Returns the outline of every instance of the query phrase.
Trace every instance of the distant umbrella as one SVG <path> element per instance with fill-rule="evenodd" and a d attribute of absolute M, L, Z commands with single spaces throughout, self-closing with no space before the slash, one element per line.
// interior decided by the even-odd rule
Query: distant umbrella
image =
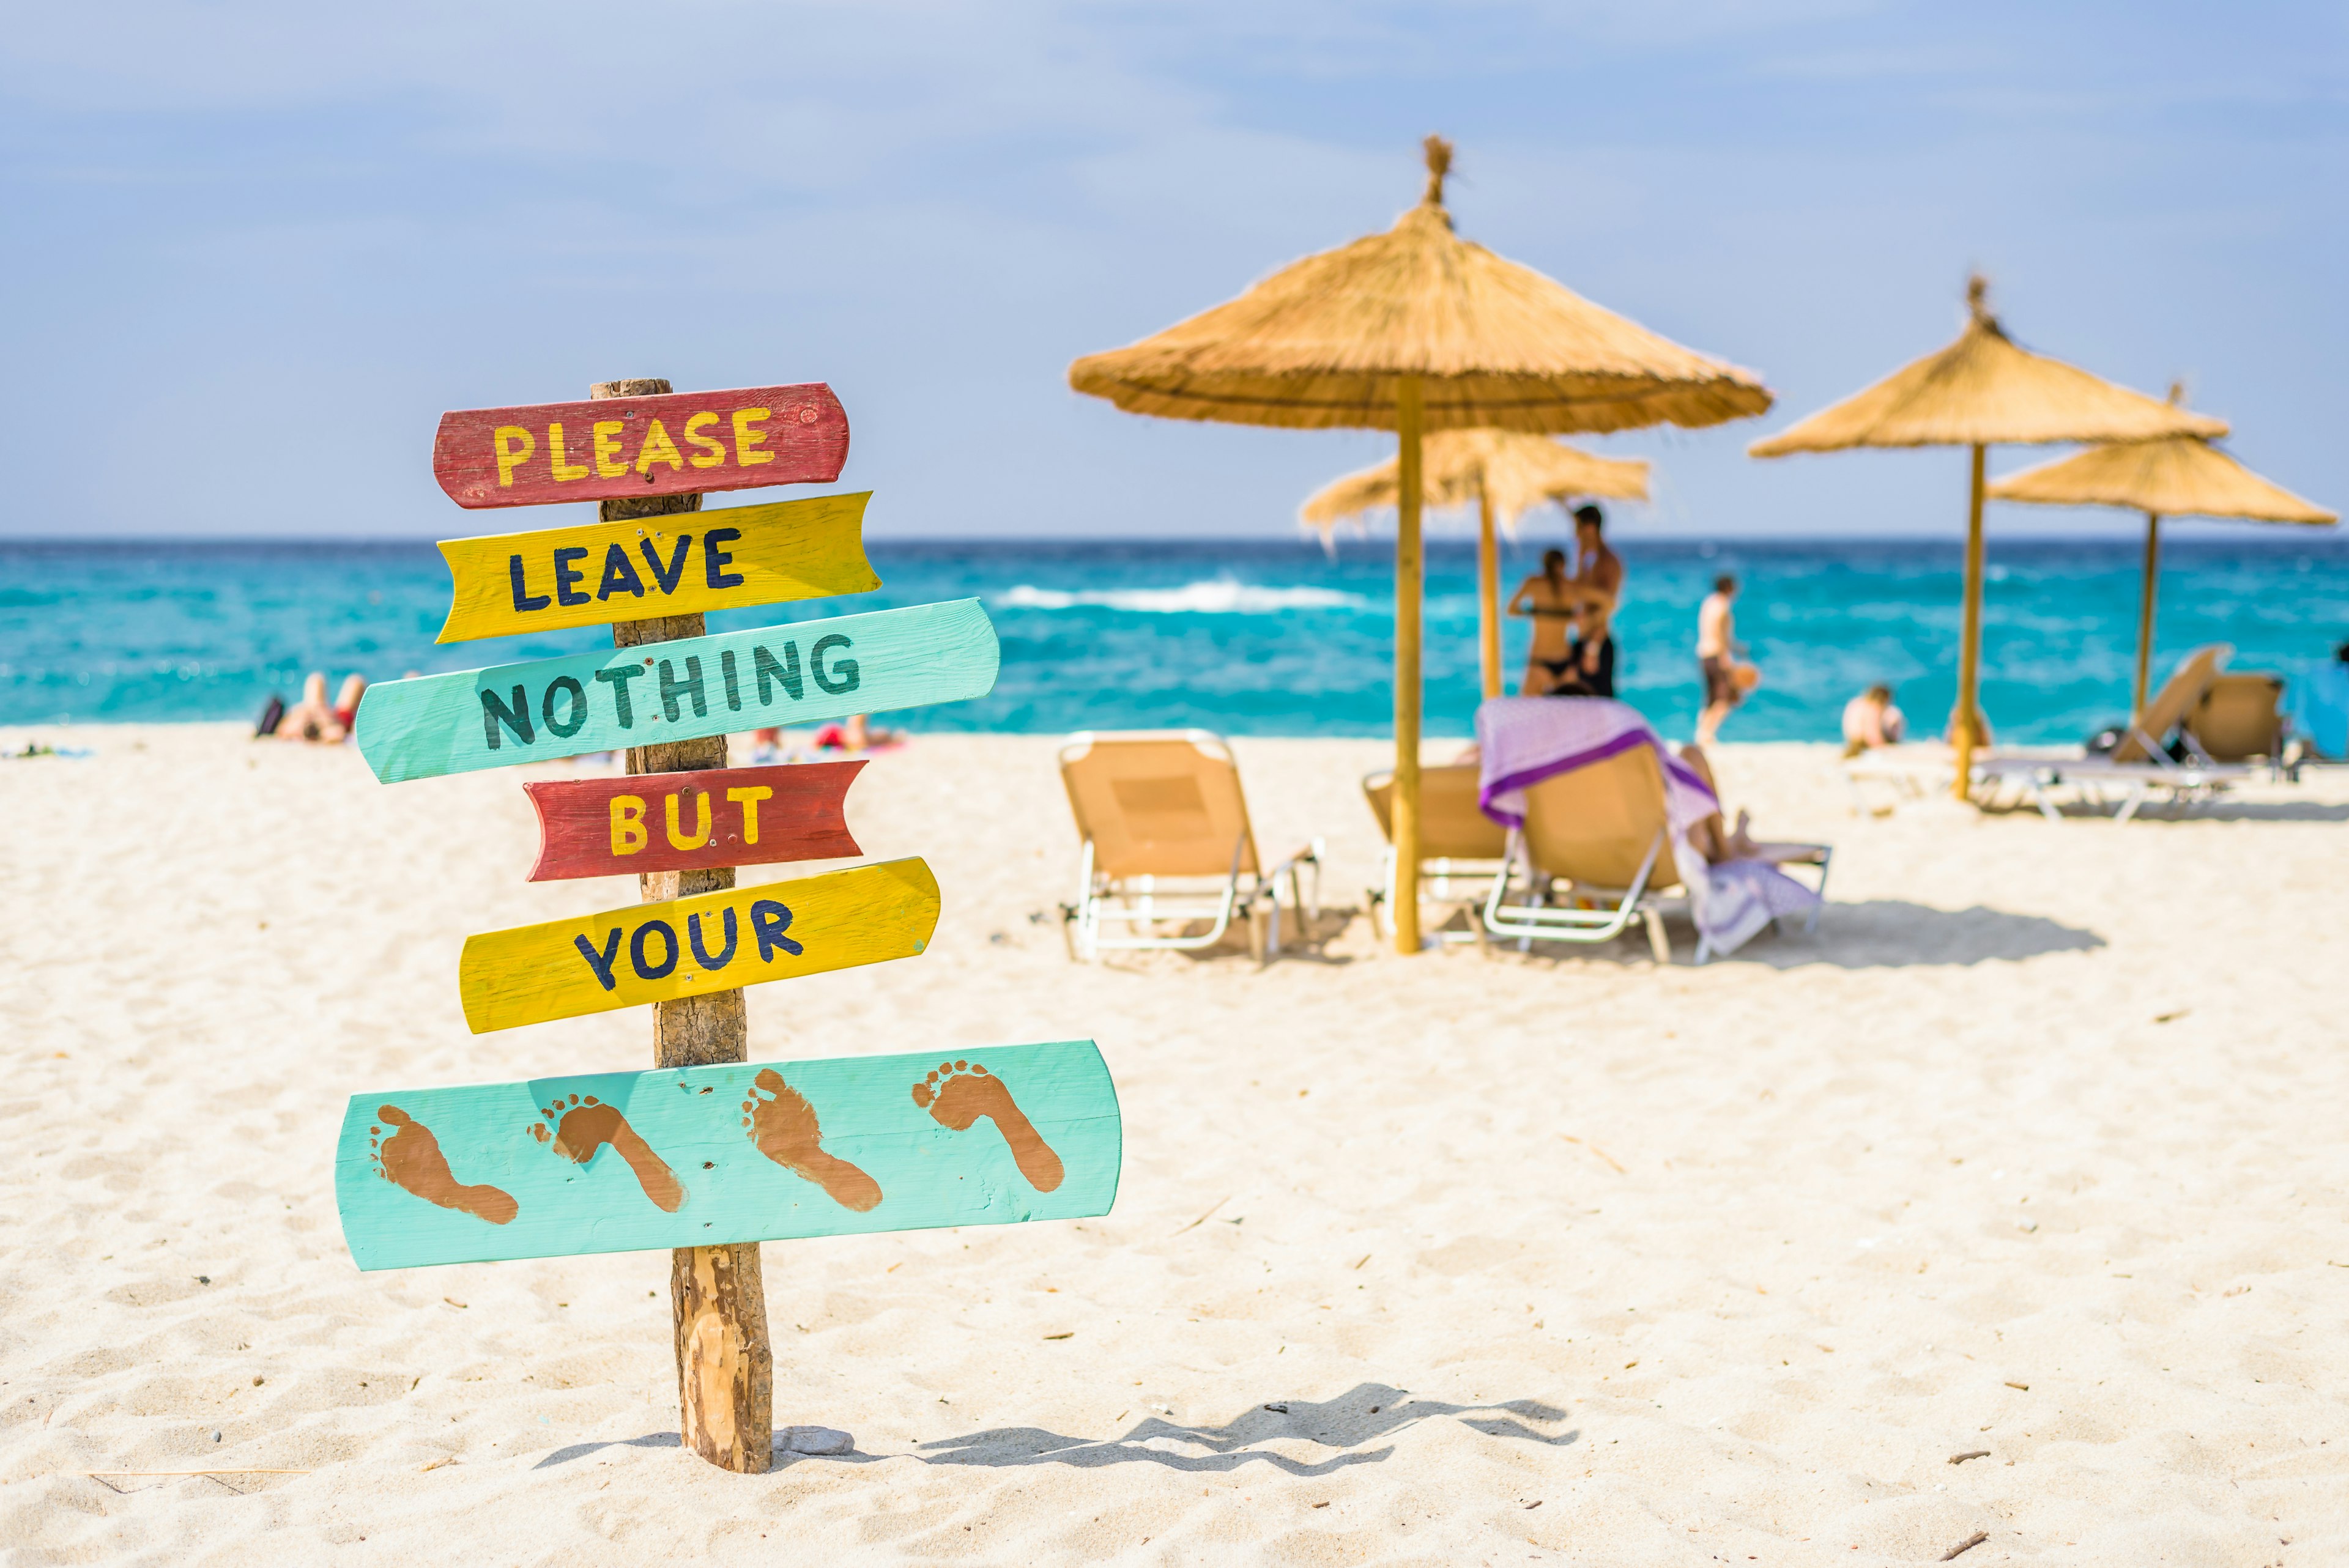
<path fill-rule="evenodd" d="M 1504 430 L 1481 429 L 1439 432 L 1425 438 L 1423 499 L 1426 506 L 1447 508 L 1475 502 L 1479 511 L 1480 662 L 1484 696 L 1501 696 L 1500 627 L 1495 522 L 1513 534 L 1522 513 L 1543 501 L 1576 497 L 1648 500 L 1648 461 L 1601 458 L 1547 438 Z M 1338 522 L 1399 503 L 1398 459 L 1391 459 L 1333 481 L 1305 501 L 1299 518 L 1327 531 Z"/>
<path fill-rule="evenodd" d="M 2183 436 L 2152 440 L 2106 445 L 2000 480 L 1987 489 L 1990 499 L 2038 504 L 2116 506 L 2143 511 L 2147 518 L 2137 646 L 2130 709 L 2132 719 L 2142 714 L 2146 703 L 2157 601 L 2160 522 L 2166 517 L 2200 516 L 2217 519 L 2317 525 L 2336 524 L 2338 515 L 2278 487 L 2199 438 Z M 2169 401 L 2179 403 L 2183 387 L 2173 386 Z"/>
<path fill-rule="evenodd" d="M 1870 447 L 1968 446 L 1971 462 L 1959 688 L 1951 726 L 1957 751 L 1955 793 L 1967 798 L 1972 755 L 1982 731 L 1977 696 L 1983 571 L 1982 506 L 1985 494 L 1984 449 L 1990 444 L 2134 441 L 2181 435 L 2212 438 L 2227 434 L 2226 424 L 2114 385 L 2066 364 L 2030 353 L 2013 343 L 1986 305 L 1986 282 L 1976 275 L 1967 288 L 1970 320 L 1957 341 L 1853 396 L 1749 447 L 1755 458 Z"/>
<path fill-rule="evenodd" d="M 1397 760 L 1392 825 L 1398 868 L 1395 918 L 1398 950 L 1419 948 L 1416 888 L 1421 680 L 1423 433 L 1489 427 L 1534 433 L 1605 432 L 1668 423 L 1696 428 L 1765 412 L 1772 397 L 1754 376 L 1675 345 L 1578 296 L 1552 280 L 1456 237 L 1442 200 L 1451 146 L 1430 136 L 1424 199 L 1387 231 L 1290 264 L 1235 298 L 1127 347 L 1077 359 L 1069 369 L 1071 386 L 1129 411 L 1167 418 L 1304 428 L 1388 428 L 1399 433 L 1395 719 Z"/>

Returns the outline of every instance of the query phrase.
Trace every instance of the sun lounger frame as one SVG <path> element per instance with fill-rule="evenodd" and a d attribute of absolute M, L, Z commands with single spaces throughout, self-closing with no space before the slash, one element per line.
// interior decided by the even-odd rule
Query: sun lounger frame
<path fill-rule="evenodd" d="M 1419 896 L 1422 907 L 1420 925 L 1425 941 L 1446 945 L 1484 942 L 1477 920 L 1489 883 L 1503 874 L 1507 865 L 1505 850 L 1498 855 L 1423 855 L 1420 861 Z M 1366 890 L 1368 914 L 1373 936 L 1392 936 L 1397 862 L 1392 841 L 1388 809 L 1381 803 L 1381 791 L 1392 789 L 1392 769 L 1385 767 L 1362 775 L 1361 788 L 1388 841 L 1381 861 L 1379 884 Z M 1444 799 L 1433 777 L 1449 770 L 1442 767 L 1422 769 L 1421 844 L 1447 842 L 1445 824 L 1436 818 Z M 1474 821 L 1477 830 L 1506 835 L 1506 830 L 1479 812 Z M 1444 930 L 1455 911 L 1468 915 L 1468 930 Z M 1467 810 L 1474 810 L 1473 789 L 1475 769 L 1464 767 L 1472 789 Z M 1455 882 L 1473 884 L 1460 889 Z"/>
<path fill-rule="evenodd" d="M 1076 902 L 1061 906 L 1071 958 L 1092 962 L 1105 951 L 1165 950 L 1186 951 L 1213 947 L 1223 939 L 1236 913 L 1248 920 L 1251 954 L 1263 965 L 1278 955 L 1282 935 L 1282 884 L 1288 885 L 1288 904 L 1308 921 L 1318 919 L 1323 843 L 1319 838 L 1268 870 L 1250 871 L 1247 866 L 1253 840 L 1235 758 L 1224 738 L 1202 728 L 1165 731 L 1080 732 L 1068 737 L 1059 753 L 1063 770 L 1073 755 L 1103 744 L 1139 741 L 1190 744 L 1209 759 L 1230 769 L 1243 815 L 1227 872 L 1216 878 L 1144 873 L 1112 876 L 1099 870 L 1092 831 L 1079 816 L 1081 842 Z M 1154 928 L 1170 923 L 1185 927 L 1204 918 L 1210 928 L 1199 935 L 1163 934 Z"/>
<path fill-rule="evenodd" d="M 1595 907 L 1553 906 L 1547 903 L 1555 879 L 1533 867 L 1521 828 L 1510 830 L 1502 873 L 1495 878 L 1483 907 L 1480 934 L 1530 941 L 1549 940 L 1592 944 L 1611 941 L 1623 933 L 1635 917 L 1643 921 L 1652 955 L 1661 965 L 1671 964 L 1671 947 L 1662 920 L 1666 904 L 1686 908 L 1686 895 L 1651 895 L 1648 890 L 1657 861 L 1665 851 L 1667 833 L 1658 829 L 1630 887 L 1611 890 L 1569 882 L 1575 898 L 1589 900 Z M 1529 903 L 1510 903 L 1506 901 L 1520 863 L 1526 871 Z M 1701 934 L 1695 961 L 1702 965 L 1710 955 L 1708 943 Z"/>

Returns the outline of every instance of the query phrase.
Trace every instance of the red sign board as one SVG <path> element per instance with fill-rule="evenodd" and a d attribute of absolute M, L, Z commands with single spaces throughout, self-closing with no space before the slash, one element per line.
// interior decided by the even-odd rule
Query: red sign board
<path fill-rule="evenodd" d="M 845 461 L 850 436 L 844 410 L 827 386 L 818 383 L 449 412 L 442 416 L 435 442 L 432 469 L 443 490 L 462 508 L 484 508 L 702 492 L 836 480 Z"/>
<path fill-rule="evenodd" d="M 543 849 L 528 880 L 542 881 L 854 857 L 863 852 L 844 824 L 844 795 L 865 761 L 862 760 L 533 782 L 523 786 L 540 817 Z"/>

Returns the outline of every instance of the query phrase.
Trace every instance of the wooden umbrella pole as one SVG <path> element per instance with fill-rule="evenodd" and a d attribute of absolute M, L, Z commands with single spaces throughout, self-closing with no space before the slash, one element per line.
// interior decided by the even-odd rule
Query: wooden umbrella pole
<path fill-rule="evenodd" d="M 2147 529 L 2140 614 L 2130 716 L 2133 724 L 2142 717 L 2146 705 L 2155 627 L 2159 552 L 2159 514 L 2147 513 Z"/>
<path fill-rule="evenodd" d="M 1971 475 L 1968 531 L 1964 570 L 1963 607 L 1958 696 L 1951 725 L 1956 752 L 1953 794 L 1959 800 L 1970 799 L 1971 768 L 1980 734 L 1977 695 L 1984 567 L 1983 517 L 1985 478 L 1985 447 L 1977 442 L 1971 447 Z"/>
<path fill-rule="evenodd" d="M 1483 697 L 1490 699 L 1502 695 L 1501 642 L 1497 550 L 1493 509 L 1489 495 L 1479 482 L 1479 556 L 1480 647 Z"/>
<path fill-rule="evenodd" d="M 715 1465 L 738 1472 L 762 1473 L 771 1467 L 771 1363 L 759 1245 L 754 1243 L 673 1250 L 671 1273 L 674 1337 L 683 1445 Z M 654 1004 L 655 1064 L 663 1068 L 747 1061 L 747 1027 L 742 992 L 739 988 Z M 626 769 L 630 775 L 726 768 L 729 741 L 721 736 L 628 748 Z M 641 899 L 653 902 L 734 887 L 733 869 L 651 872 L 639 876 Z M 624 647 L 704 635 L 704 617 L 695 614 L 614 624 L 614 645 Z M 653 519 L 699 511 L 698 493 L 601 502 L 602 520 Z M 645 378 L 595 384 L 592 398 L 647 397 L 673 390 L 667 379 Z"/>
<path fill-rule="evenodd" d="M 1423 387 L 1418 375 L 1401 376 L 1397 389 L 1399 511 L 1396 566 L 1394 711 L 1396 761 L 1392 818 L 1395 870 L 1392 915 L 1397 952 L 1408 955 L 1419 952 L 1420 738 L 1422 709 L 1423 483 L 1422 421 Z"/>

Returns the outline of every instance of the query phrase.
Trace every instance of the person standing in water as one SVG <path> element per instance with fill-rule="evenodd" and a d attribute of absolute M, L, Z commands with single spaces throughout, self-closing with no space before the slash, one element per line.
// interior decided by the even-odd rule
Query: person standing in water
<path fill-rule="evenodd" d="M 1741 680 L 1736 656 L 1744 650 L 1735 639 L 1732 604 L 1739 587 L 1733 575 L 1723 574 L 1714 579 L 1713 591 L 1700 605 L 1697 651 L 1703 687 L 1703 703 L 1695 731 L 1699 747 L 1713 746 L 1723 720 L 1743 700 L 1746 683 Z"/>

